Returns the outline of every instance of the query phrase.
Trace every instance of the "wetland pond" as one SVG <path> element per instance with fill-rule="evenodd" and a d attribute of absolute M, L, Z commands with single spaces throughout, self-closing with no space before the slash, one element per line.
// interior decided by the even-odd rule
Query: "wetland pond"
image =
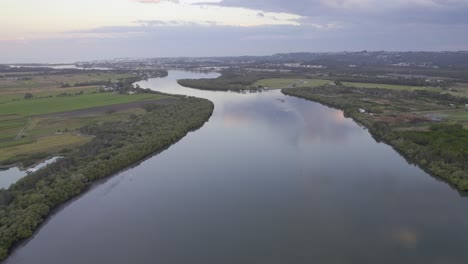
<path fill-rule="evenodd" d="M 20 179 L 24 177 L 29 173 L 34 172 L 54 162 L 61 157 L 54 157 L 49 159 L 48 159 L 26 170 L 23 170 L 18 167 L 12 167 L 7 169 L 1 170 L 0 171 L 0 189 L 3 188 L 7 189 L 11 185 L 16 182 Z"/>

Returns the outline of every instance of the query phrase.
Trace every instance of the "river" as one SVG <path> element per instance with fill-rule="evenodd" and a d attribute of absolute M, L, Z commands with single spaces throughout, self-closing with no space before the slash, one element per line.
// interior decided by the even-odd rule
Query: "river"
<path fill-rule="evenodd" d="M 217 263 L 322 263 L 409 263 L 413 264 L 468 263 L 468 200 L 448 185 L 432 177 L 417 167 L 410 164 L 388 145 L 376 142 L 366 130 L 344 116 L 342 112 L 310 101 L 282 95 L 279 90 L 249 94 L 204 91 L 180 87 L 175 80 L 181 78 L 210 78 L 218 75 L 170 71 L 168 77 L 140 82 L 139 86 L 164 92 L 191 95 L 210 99 L 215 105 L 215 111 L 209 122 L 200 129 L 191 133 L 167 150 L 94 186 L 90 191 L 64 206 L 43 225 L 34 237 L 16 249 L 6 263 L 45 263 L 49 264 L 100 263 Z"/>

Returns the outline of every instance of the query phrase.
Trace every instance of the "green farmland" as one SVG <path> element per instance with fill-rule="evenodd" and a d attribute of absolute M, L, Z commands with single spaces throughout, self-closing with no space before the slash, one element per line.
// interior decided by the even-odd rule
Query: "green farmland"
<path fill-rule="evenodd" d="M 93 94 L 86 94 L 74 96 L 57 97 L 14 101 L 0 104 L 0 113 L 3 115 L 12 115 L 29 116 L 46 114 L 50 113 L 70 111 L 95 107 L 109 105 L 126 103 L 134 101 L 143 100 L 159 99 L 164 98 L 164 96 L 152 94 L 145 94 L 123 95 L 111 93 L 97 93 Z"/>
<path fill-rule="evenodd" d="M 126 88 L 120 83 L 122 89 L 132 89 L 131 83 L 135 80 L 135 74 L 94 73 L 86 74 L 82 73 L 72 74 L 52 74 L 22 73 L 14 76 L 8 75 L 0 76 L 0 165 L 11 165 L 15 163 L 30 164 L 35 160 L 59 153 L 65 149 L 78 146 L 89 142 L 90 138 L 77 132 L 83 126 L 108 122 L 128 120 L 136 115 L 142 115 L 146 112 L 141 107 L 146 104 L 174 100 L 174 97 L 142 91 L 132 92 L 123 90 L 117 91 L 101 91 L 98 85 L 87 85 L 93 82 L 105 81 L 115 86 L 119 82 L 123 82 L 129 77 Z M 40 158 L 28 158 L 32 156 Z M 17 157 L 23 157 L 19 161 Z"/>
<path fill-rule="evenodd" d="M 306 87 L 310 87 L 327 85 L 335 81 L 323 79 L 310 79 L 288 78 L 274 78 L 272 79 L 266 79 L 260 80 L 255 83 L 256 86 L 261 85 L 270 89 L 276 89 L 291 88 L 298 87 L 296 88 Z M 397 90 L 425 90 L 439 91 L 441 90 L 433 87 L 410 86 L 404 85 L 381 84 L 377 83 L 369 83 L 347 82 L 343 82 L 343 85 L 349 87 L 372 88 L 379 88 Z"/>
<path fill-rule="evenodd" d="M 322 86 L 330 83 L 333 82 L 329 80 L 317 79 L 309 79 L 287 78 L 274 78 L 272 79 L 266 79 L 260 80 L 254 83 L 254 86 L 257 87 L 262 86 L 269 89 L 280 89 L 284 88 L 303 87 L 318 86 Z"/>

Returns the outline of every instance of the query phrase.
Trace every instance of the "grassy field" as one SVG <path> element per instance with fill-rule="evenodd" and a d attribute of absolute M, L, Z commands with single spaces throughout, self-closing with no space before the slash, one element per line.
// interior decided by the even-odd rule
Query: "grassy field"
<path fill-rule="evenodd" d="M 257 87 L 260 85 L 269 89 L 277 89 L 286 88 L 301 87 L 320 86 L 328 84 L 332 82 L 333 81 L 328 80 L 318 79 L 307 79 L 287 78 L 276 78 L 272 79 L 265 79 L 255 82 L 253 86 Z"/>
<path fill-rule="evenodd" d="M 298 88 L 309 87 L 321 86 L 329 84 L 334 82 L 332 80 L 320 79 L 314 79 L 282 78 L 275 78 L 271 79 L 264 79 L 256 82 L 253 86 L 257 86 L 261 85 L 270 89 Z M 420 90 L 437 91 L 439 92 L 444 91 L 439 88 L 433 87 L 412 86 L 372 83 L 345 82 L 343 82 L 343 85 L 349 87 L 372 88 L 379 88 L 397 90 L 410 90 L 408 91 Z M 459 89 L 455 91 L 450 91 L 445 91 L 454 95 L 463 96 L 468 96 L 468 93 L 463 90 Z"/>
<path fill-rule="evenodd" d="M 66 83 L 72 86 L 78 83 L 101 81 L 115 80 L 130 77 L 134 75 L 128 74 L 98 73 L 84 74 L 74 74 L 52 75 L 37 75 L 30 73 L 31 74 L 19 77 L 13 77 L 5 76 L 2 78 L 0 78 L 0 92 L 5 92 L 7 91 L 14 92 L 18 89 L 25 91 L 31 90 L 35 91 L 38 89 L 57 88 Z"/>
<path fill-rule="evenodd" d="M 14 114 L 10 114 L 8 115 L 1 115 L 0 118 L 0 146 L 1 148 L 2 144 L 15 139 L 16 136 L 21 129 L 25 126 L 27 122 L 27 118 Z"/>
<path fill-rule="evenodd" d="M 367 83 L 347 82 L 343 82 L 344 87 L 345 86 L 353 87 L 370 88 L 379 88 L 397 90 L 412 90 L 410 91 L 419 90 L 438 90 L 437 88 L 431 87 L 412 86 L 402 85 L 383 84 L 373 83 Z"/>
<path fill-rule="evenodd" d="M 0 156 L 0 160 L 8 160 L 18 155 L 42 152 L 48 153 L 57 152 L 65 148 L 72 146 L 77 146 L 86 143 L 89 139 L 85 137 L 72 134 L 68 131 L 74 131 L 84 126 L 92 124 L 101 124 L 107 122 L 122 120 L 129 120 L 134 115 L 141 115 L 146 112 L 141 108 L 131 108 L 125 110 L 109 113 L 95 114 L 83 116 L 61 117 L 50 118 L 44 117 L 37 117 L 31 118 L 30 124 L 24 131 L 23 137 L 16 140 L 14 140 L 19 131 L 24 127 L 25 122 L 19 126 L 9 130 L 9 133 L 3 133 L 7 130 L 0 129 Z"/>
<path fill-rule="evenodd" d="M 39 75 L 35 73 L 8 73 L 0 76 L 0 162 L 13 159 L 19 155 L 33 155 L 39 153 L 44 153 L 52 155 L 62 149 L 77 146 L 87 142 L 91 139 L 84 136 L 78 136 L 74 131 L 86 125 L 121 120 L 127 120 L 134 115 L 139 115 L 145 112 L 137 102 L 152 102 L 156 100 L 169 98 L 169 96 L 147 93 L 123 94 L 108 92 L 98 92 L 98 85 L 73 87 L 78 84 L 100 81 L 114 81 L 135 76 L 131 74 L 94 73 L 60 74 L 47 74 Z M 25 100 L 25 93 L 31 93 L 34 97 Z M 67 84 L 71 86 L 62 88 L 63 84 Z"/>
<path fill-rule="evenodd" d="M 81 93 L 87 94 L 92 93 L 100 91 L 97 86 L 82 86 L 80 87 L 54 88 L 38 89 L 34 92 L 32 92 L 34 98 L 38 99 L 39 98 L 43 98 L 54 97 L 60 94 L 66 93 L 71 94 L 76 94 Z M 0 104 L 14 101 L 18 101 L 24 99 L 25 92 L 32 93 L 29 91 L 20 91 L 16 89 L 13 93 L 2 93 L 0 89 Z"/>
<path fill-rule="evenodd" d="M 145 109 L 139 108 L 127 109 L 129 110 L 118 111 L 113 113 L 92 115 L 85 116 L 67 117 L 49 118 L 37 117 L 32 119 L 32 123 L 25 133 L 27 137 L 36 138 L 49 135 L 61 131 L 72 131 L 89 124 L 98 123 L 110 122 L 120 120 L 125 120 L 129 119 L 133 115 L 140 115 L 145 113 Z"/>
<path fill-rule="evenodd" d="M 33 142 L 29 144 L 24 144 L 13 146 L 0 148 L 0 160 L 6 160 L 15 156 L 24 154 L 39 153 L 44 152 L 49 153 L 58 152 L 65 148 L 69 148 L 78 146 L 88 142 L 92 139 L 92 137 L 80 135 L 70 134 L 72 133 L 62 134 L 52 135 L 40 138 Z"/>
<path fill-rule="evenodd" d="M 7 115 L 8 120 L 7 118 L 3 119 L 0 118 L 0 130 L 5 129 L 13 128 L 17 127 L 21 127 L 25 125 L 25 119 L 16 115 Z"/>
<path fill-rule="evenodd" d="M 449 120 L 458 121 L 468 122 L 468 108 L 467 110 L 461 111 L 453 111 L 446 113 Z"/>
<path fill-rule="evenodd" d="M 143 109 L 139 107 L 127 109 L 109 111 L 109 113 L 91 113 L 75 116 L 75 115 L 60 117 L 40 116 L 45 114 L 62 113 L 76 110 L 91 109 L 97 107 L 113 105 L 119 106 L 120 105 L 137 101 L 151 101 L 168 98 L 168 96 L 153 94 L 143 94 L 123 95 L 112 93 L 92 93 L 80 95 L 63 97 L 56 97 L 13 101 L 0 104 L 0 152 L 1 150 L 0 160 L 11 158 L 19 154 L 39 152 L 55 152 L 58 145 L 62 144 L 64 148 L 70 145 L 59 139 L 69 139 L 72 145 L 86 143 L 86 141 L 79 140 L 75 137 L 60 137 L 54 136 L 57 132 L 72 131 L 89 124 L 128 119 L 134 114 L 138 115 L 144 113 Z M 54 140 L 60 140 L 52 144 Z"/>
<path fill-rule="evenodd" d="M 36 99 L 13 101 L 0 104 L 0 115 L 13 115 L 28 116 L 75 110 L 101 106 L 125 103 L 141 100 L 162 99 L 164 96 L 152 94 L 145 94 L 123 95 L 111 93 L 96 93 L 92 94 L 86 94 L 74 96 L 58 97 Z"/>
<path fill-rule="evenodd" d="M 439 121 L 456 122 L 463 124 L 466 127 L 468 127 L 468 108 L 464 109 L 445 110 L 437 111 L 433 111 L 417 112 L 417 115 L 418 114 L 431 119 L 435 121 Z"/>

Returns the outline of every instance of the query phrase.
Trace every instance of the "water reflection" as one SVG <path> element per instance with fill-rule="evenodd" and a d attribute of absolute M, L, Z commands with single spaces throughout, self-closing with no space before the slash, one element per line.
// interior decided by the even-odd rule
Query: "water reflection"
<path fill-rule="evenodd" d="M 395 230 L 394 229 L 391 233 L 392 236 L 396 241 L 398 243 L 405 248 L 410 249 L 414 249 L 418 247 L 419 241 L 420 240 L 419 235 L 415 232 L 417 231 L 409 229 L 403 228 Z"/>
<path fill-rule="evenodd" d="M 3 188 L 7 189 L 8 188 L 13 184 L 28 174 L 36 171 L 54 162 L 61 157 L 54 157 L 40 163 L 33 167 L 28 169 L 29 170 L 21 170 L 17 167 L 13 167 L 6 170 L 0 171 L 0 189 Z"/>
<path fill-rule="evenodd" d="M 13 167 L 8 169 L 0 171 L 0 189 L 5 188 L 6 190 L 9 186 L 28 174 L 24 171 L 22 171 L 17 167 Z"/>

